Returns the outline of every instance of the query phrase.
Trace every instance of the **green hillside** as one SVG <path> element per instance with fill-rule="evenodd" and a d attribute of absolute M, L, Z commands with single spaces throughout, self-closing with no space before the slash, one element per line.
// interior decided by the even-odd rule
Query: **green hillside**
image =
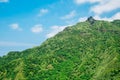
<path fill-rule="evenodd" d="M 120 20 L 115 20 L 112 22 L 103 21 L 95 20 L 94 19 L 90 17 L 87 21 L 78 23 L 76 25 L 70 26 L 64 29 L 64 30 L 53 37 L 48 39 L 39 46 L 19 52 L 9 52 L 6 56 L 0 57 L 0 80 L 120 80 Z"/>

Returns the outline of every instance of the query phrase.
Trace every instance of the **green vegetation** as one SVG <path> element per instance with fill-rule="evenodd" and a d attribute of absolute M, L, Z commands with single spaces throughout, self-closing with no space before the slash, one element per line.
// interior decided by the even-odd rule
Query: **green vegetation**
<path fill-rule="evenodd" d="M 66 28 L 55 36 L 46 40 L 46 41 L 39 46 L 19 52 L 9 52 L 7 56 L 0 57 L 0 80 L 120 80 L 120 20 L 116 20 L 112 22 L 94 20 L 92 19 L 79 23 L 73 26 L 68 27 Z"/>

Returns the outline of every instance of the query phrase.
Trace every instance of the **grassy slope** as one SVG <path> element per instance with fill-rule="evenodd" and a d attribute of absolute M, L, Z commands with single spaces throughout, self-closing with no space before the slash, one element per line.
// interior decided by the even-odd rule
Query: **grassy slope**
<path fill-rule="evenodd" d="M 96 21 L 92 26 L 89 22 L 85 22 L 79 23 L 71 27 L 68 27 L 63 31 L 59 33 L 54 37 L 47 40 L 40 46 L 20 52 L 12 52 L 8 54 L 8 55 L 1 58 L 0 59 L 0 78 L 8 80 L 13 79 L 20 80 L 18 79 L 38 80 L 38 79 L 45 80 L 108 80 L 112 79 L 115 80 L 119 80 L 120 78 L 120 36 L 120 21 L 119 20 L 111 22 L 101 21 Z"/>

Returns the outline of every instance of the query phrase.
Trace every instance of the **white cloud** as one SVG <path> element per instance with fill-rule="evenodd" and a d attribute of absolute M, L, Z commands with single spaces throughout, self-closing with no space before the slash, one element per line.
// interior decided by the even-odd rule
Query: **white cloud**
<path fill-rule="evenodd" d="M 15 46 L 20 47 L 22 47 L 25 46 L 23 47 L 28 46 L 35 46 L 36 44 L 27 43 L 15 42 L 4 41 L 0 41 L 0 46 L 5 47 Z"/>
<path fill-rule="evenodd" d="M 109 12 L 116 9 L 120 8 L 120 3 L 119 5 L 120 1 L 120 0 L 74 0 L 76 4 L 90 3 L 92 4 L 93 3 L 98 3 L 93 5 L 92 6 L 90 10 L 90 11 L 95 13 L 96 15 L 100 15 L 104 13 Z"/>
<path fill-rule="evenodd" d="M 58 32 L 63 31 L 65 28 L 66 27 L 68 26 L 52 26 L 51 28 L 51 32 L 46 35 L 48 39 L 49 38 L 55 36 Z"/>
<path fill-rule="evenodd" d="M 120 1 L 120 0 L 101 0 L 98 5 L 96 5 L 92 7 L 91 6 L 91 11 L 95 13 L 97 15 L 103 14 L 103 13 L 112 11 L 113 10 L 120 8 L 120 3 L 119 5 Z"/>
<path fill-rule="evenodd" d="M 112 15 L 112 19 L 116 20 L 114 19 L 120 19 L 120 12 L 116 13 L 113 17 Z"/>
<path fill-rule="evenodd" d="M 9 2 L 9 0 L 0 0 L 0 3 L 4 3 Z"/>
<path fill-rule="evenodd" d="M 103 20 L 108 21 L 112 21 L 112 19 L 110 18 L 105 17 L 101 18 L 101 17 L 97 15 L 93 17 L 97 20 Z"/>
<path fill-rule="evenodd" d="M 120 12 L 117 13 L 111 17 L 109 18 L 105 17 L 101 18 L 101 17 L 97 15 L 93 17 L 97 20 L 100 20 L 111 21 L 118 19 L 120 19 Z"/>
<path fill-rule="evenodd" d="M 39 24 L 35 25 L 35 26 L 31 28 L 31 31 L 34 33 L 39 33 L 43 31 L 42 25 L 40 24 Z"/>
<path fill-rule="evenodd" d="M 77 4 L 82 4 L 87 2 L 92 3 L 99 2 L 103 0 L 75 0 L 73 1 Z"/>
<path fill-rule="evenodd" d="M 98 15 L 93 16 L 94 19 L 96 20 L 100 20 L 111 21 L 115 20 L 120 19 L 120 12 L 117 13 L 113 15 L 114 16 L 107 18 L 109 17 L 101 17 Z M 82 17 L 78 19 L 79 22 L 83 22 L 87 20 L 88 17 Z"/>
<path fill-rule="evenodd" d="M 22 31 L 22 28 L 19 27 L 19 24 L 15 23 L 8 25 L 12 28 L 11 29 L 15 30 Z"/>
<path fill-rule="evenodd" d="M 74 10 L 72 11 L 68 14 L 60 18 L 63 19 L 73 19 L 71 18 L 75 17 L 76 13 L 76 11 Z"/>
<path fill-rule="evenodd" d="M 48 9 L 41 9 L 39 15 L 37 16 L 41 16 L 47 13 L 48 13 Z"/>
<path fill-rule="evenodd" d="M 87 17 L 81 17 L 81 19 L 80 17 L 78 21 L 80 22 L 83 22 L 87 20 Z"/>

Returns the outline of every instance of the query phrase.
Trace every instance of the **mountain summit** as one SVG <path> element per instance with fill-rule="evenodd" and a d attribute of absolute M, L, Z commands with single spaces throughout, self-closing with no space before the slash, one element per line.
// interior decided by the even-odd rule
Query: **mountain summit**
<path fill-rule="evenodd" d="M 65 28 L 64 30 L 53 37 L 48 39 L 39 46 L 19 52 L 9 52 L 6 56 L 0 57 L 0 80 L 120 80 L 120 20 L 116 20 L 112 22 L 94 20 L 92 17 L 89 17 L 87 21 L 78 23 L 76 25 Z M 92 23 L 92 28 L 91 26 Z"/>
<path fill-rule="evenodd" d="M 90 23 L 93 24 L 95 21 L 95 19 L 91 16 L 86 20 Z"/>

